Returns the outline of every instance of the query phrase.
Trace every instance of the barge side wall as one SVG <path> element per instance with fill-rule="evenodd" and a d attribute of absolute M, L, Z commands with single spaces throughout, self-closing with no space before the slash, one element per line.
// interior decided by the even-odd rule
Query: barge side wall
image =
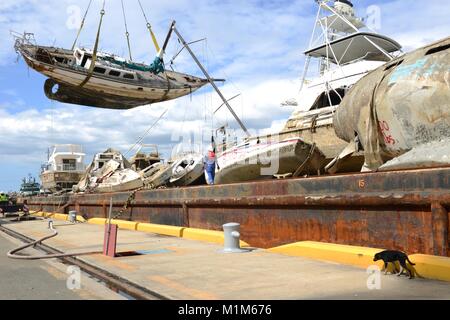
<path fill-rule="evenodd" d="M 273 180 L 238 184 L 143 191 L 137 193 L 132 203 L 119 219 L 141 222 L 217 230 L 222 230 L 222 225 L 229 222 L 241 223 L 242 240 L 256 247 L 268 248 L 301 241 L 314 241 L 402 250 L 412 254 L 418 253 L 450 257 L 449 218 L 450 198 L 450 168 L 431 169 L 376 173 L 368 173 L 282 180 Z M 33 210 L 66 213 L 74 209 L 87 218 L 100 217 L 106 219 L 111 196 L 113 200 L 114 211 L 118 212 L 126 203 L 130 193 L 96 194 L 37 197 L 26 199 Z"/>

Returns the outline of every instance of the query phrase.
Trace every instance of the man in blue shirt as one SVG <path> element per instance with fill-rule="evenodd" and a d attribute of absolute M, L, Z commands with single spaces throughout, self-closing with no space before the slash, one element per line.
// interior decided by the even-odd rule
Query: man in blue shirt
<path fill-rule="evenodd" d="M 208 185 L 214 185 L 215 174 L 216 166 L 216 156 L 213 147 L 208 148 L 208 154 L 204 157 L 205 171 L 205 178 Z"/>

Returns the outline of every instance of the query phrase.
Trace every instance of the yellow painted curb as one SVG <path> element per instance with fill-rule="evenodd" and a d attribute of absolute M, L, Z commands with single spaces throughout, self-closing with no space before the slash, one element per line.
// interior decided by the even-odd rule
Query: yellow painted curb
<path fill-rule="evenodd" d="M 159 225 L 142 223 L 138 223 L 137 228 L 136 230 L 142 232 L 146 232 L 164 235 L 176 237 L 181 237 L 182 233 L 185 228 L 181 227 L 169 226 L 163 225 Z"/>
<path fill-rule="evenodd" d="M 373 265 L 378 265 L 381 269 L 383 266 L 383 262 L 374 262 L 373 259 L 375 254 L 384 250 L 382 249 L 360 247 L 325 243 L 306 241 L 269 249 L 268 252 L 283 254 L 291 256 L 301 256 L 320 260 L 336 262 L 343 264 L 354 265 L 366 268 Z"/>
<path fill-rule="evenodd" d="M 131 230 L 136 231 L 138 223 L 136 222 L 130 221 L 116 220 L 112 219 L 114 220 L 111 220 L 111 223 L 119 226 L 120 229 Z"/>
<path fill-rule="evenodd" d="M 224 232 L 219 231 L 207 230 L 191 228 L 187 228 L 183 230 L 182 231 L 182 238 L 193 240 L 201 241 L 220 244 L 223 245 L 224 243 Z M 243 241 L 240 241 L 241 248 L 242 247 L 250 247 L 248 246 L 250 245 Z"/>
<path fill-rule="evenodd" d="M 38 217 L 45 217 L 45 213 L 41 212 L 31 212 L 30 211 L 31 215 Z"/>
<path fill-rule="evenodd" d="M 65 214 L 56 213 L 42 212 L 38 212 L 34 211 L 36 212 L 31 212 L 31 216 L 32 215 L 37 217 L 50 218 L 57 220 L 62 220 L 67 221 L 69 220 L 69 216 Z M 87 221 L 81 216 L 77 215 L 76 220 L 79 222 L 85 223 Z"/>
<path fill-rule="evenodd" d="M 412 262 L 416 264 L 414 267 L 417 273 L 421 277 L 431 279 L 446 281 L 450 281 L 450 258 L 446 257 L 434 256 L 428 255 L 417 254 L 409 256 L 409 257 Z"/>
<path fill-rule="evenodd" d="M 76 217 L 76 221 L 83 223 L 85 223 L 88 221 L 81 216 L 77 215 Z"/>
<path fill-rule="evenodd" d="M 52 217 L 53 219 L 58 220 L 67 221 L 68 219 L 68 215 L 62 214 L 56 213 L 58 214 L 54 214 Z"/>
<path fill-rule="evenodd" d="M 88 222 L 89 224 L 104 225 L 106 224 L 106 219 L 102 218 L 92 218 L 88 220 Z"/>

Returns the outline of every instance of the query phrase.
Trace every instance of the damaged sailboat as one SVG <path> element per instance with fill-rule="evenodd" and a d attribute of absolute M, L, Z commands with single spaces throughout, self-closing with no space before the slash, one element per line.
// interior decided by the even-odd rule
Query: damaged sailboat
<path fill-rule="evenodd" d="M 165 69 L 163 58 L 172 32 L 172 25 L 168 34 L 163 47 L 159 47 L 148 22 L 147 26 L 151 32 L 157 52 L 157 56 L 151 65 L 134 62 L 132 58 L 128 31 L 126 32 L 130 54 L 129 59 L 98 51 L 101 26 L 105 12 L 103 7 L 101 15 L 96 41 L 93 49 L 77 48 L 76 43 L 78 36 L 71 49 L 66 49 L 37 45 L 33 34 L 27 33 L 21 36 L 15 35 L 15 51 L 22 56 L 29 67 L 47 77 L 44 87 L 45 94 L 49 99 L 66 103 L 112 109 L 126 109 L 175 99 L 192 93 L 207 84 L 208 80 L 202 79 L 189 75 Z"/>
<path fill-rule="evenodd" d="M 87 192 L 94 192 L 103 193 L 128 191 L 137 189 L 143 186 L 143 181 L 141 175 L 132 169 L 131 170 L 131 165 L 120 152 L 110 148 L 104 152 L 96 154 L 93 160 L 80 181 L 73 189 L 74 193 Z"/>

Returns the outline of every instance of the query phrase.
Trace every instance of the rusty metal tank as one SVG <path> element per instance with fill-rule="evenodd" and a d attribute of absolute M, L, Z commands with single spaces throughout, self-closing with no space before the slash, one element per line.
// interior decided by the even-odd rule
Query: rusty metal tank
<path fill-rule="evenodd" d="M 365 167 L 369 170 L 377 170 L 388 161 L 411 151 L 423 145 L 430 145 L 434 149 L 437 145 L 445 143 L 449 151 L 446 157 L 439 159 L 433 159 L 433 150 L 428 150 L 430 163 L 449 164 L 450 147 L 448 143 L 450 136 L 450 37 L 401 56 L 373 71 L 356 83 L 345 97 L 335 114 L 334 119 L 335 130 L 338 137 L 352 144 L 356 136 L 365 152 Z"/>

